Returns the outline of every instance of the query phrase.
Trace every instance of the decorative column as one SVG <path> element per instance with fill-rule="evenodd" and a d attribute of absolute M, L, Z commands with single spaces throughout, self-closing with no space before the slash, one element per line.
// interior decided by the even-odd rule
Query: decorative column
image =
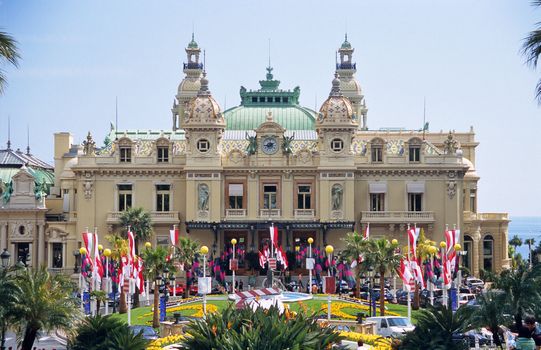
<path fill-rule="evenodd" d="M 481 239 L 480 228 L 477 226 L 476 230 L 472 236 L 473 242 L 473 252 L 472 256 L 473 274 L 477 277 L 479 276 L 480 268 L 480 262 L 481 258 L 480 253 L 480 243 Z"/>
<path fill-rule="evenodd" d="M 46 262 L 45 261 L 45 251 L 44 246 L 45 248 L 44 229 L 44 224 L 39 224 L 38 227 L 38 258 L 35 266 L 38 266 L 43 265 L 47 266 Z"/>
<path fill-rule="evenodd" d="M 5 224 L 1 224 L 0 227 L 0 251 L 3 251 L 6 247 L 7 249 L 7 225 Z"/>

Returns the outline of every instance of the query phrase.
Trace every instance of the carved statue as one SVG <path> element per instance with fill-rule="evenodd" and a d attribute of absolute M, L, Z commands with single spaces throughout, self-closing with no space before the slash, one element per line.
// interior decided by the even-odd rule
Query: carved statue
<path fill-rule="evenodd" d="M 35 183 L 34 190 L 35 199 L 41 202 L 46 195 L 47 193 L 47 185 L 45 181 L 43 179 L 41 183 L 40 183 L 36 181 Z"/>
<path fill-rule="evenodd" d="M 292 154 L 293 151 L 291 143 L 294 140 L 295 134 L 294 132 L 293 135 L 289 137 L 284 136 L 284 139 L 282 145 L 282 149 L 284 154 L 288 155 Z"/>
<path fill-rule="evenodd" d="M 94 141 L 90 132 L 89 131 L 86 139 L 83 143 L 83 151 L 85 155 L 91 156 L 95 155 L 95 150 L 96 146 L 95 141 Z"/>
<path fill-rule="evenodd" d="M 92 191 L 93 185 L 92 181 L 88 180 L 87 180 L 83 183 L 83 187 L 85 199 L 91 199 L 92 197 Z"/>
<path fill-rule="evenodd" d="M 5 188 L 3 192 L 1 197 L 3 201 L 4 204 L 6 204 L 9 202 L 11 195 L 13 192 L 13 181 L 9 181 L 11 182 L 5 184 Z"/>
<path fill-rule="evenodd" d="M 460 145 L 458 141 L 454 138 L 454 135 L 450 130 L 447 138 L 444 142 L 444 154 L 452 154 L 452 155 L 456 154 L 456 152 L 460 147 Z"/>
<path fill-rule="evenodd" d="M 200 184 L 198 187 L 198 209 L 202 211 L 208 211 L 209 209 L 209 189 L 208 185 L 204 184 Z"/>
<path fill-rule="evenodd" d="M 332 210 L 341 210 L 342 208 L 343 189 L 341 185 L 337 184 L 336 184 L 332 187 L 331 194 L 332 206 Z"/>
<path fill-rule="evenodd" d="M 257 140 L 255 135 L 253 136 L 249 136 L 248 132 L 246 132 L 246 141 L 247 139 L 249 143 L 247 148 L 246 149 L 247 154 L 250 155 L 254 155 L 257 151 Z"/>

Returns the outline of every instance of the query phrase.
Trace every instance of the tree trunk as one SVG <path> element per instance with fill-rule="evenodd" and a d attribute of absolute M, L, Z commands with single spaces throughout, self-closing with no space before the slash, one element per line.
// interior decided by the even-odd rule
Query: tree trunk
<path fill-rule="evenodd" d="M 357 275 L 356 285 L 355 296 L 356 298 L 360 298 L 361 279 L 360 275 Z"/>
<path fill-rule="evenodd" d="M 189 278 L 188 276 L 189 268 L 188 266 L 185 270 L 186 287 L 184 293 L 184 298 L 189 298 L 190 296 L 191 279 L 191 273 Z"/>
<path fill-rule="evenodd" d="M 132 303 L 133 307 L 131 308 L 136 308 L 140 306 L 140 302 L 139 298 L 140 292 L 138 286 L 136 286 L 135 289 L 135 294 L 132 295 Z"/>
<path fill-rule="evenodd" d="M 154 299 L 153 303 L 154 305 L 153 316 L 153 320 L 152 322 L 153 328 L 157 328 L 160 326 L 159 319 L 159 291 L 157 290 L 157 286 L 155 282 L 154 287 L 154 296 L 153 294 Z"/>
<path fill-rule="evenodd" d="M 127 313 L 128 307 L 125 293 L 122 288 L 120 293 L 119 304 L 119 313 L 122 314 Z"/>
<path fill-rule="evenodd" d="M 99 315 L 100 313 L 100 299 L 96 298 L 96 315 Z"/>
<path fill-rule="evenodd" d="M 33 345 L 39 329 L 33 328 L 28 328 L 28 326 L 25 330 L 23 341 L 21 346 L 21 350 L 32 350 Z"/>
<path fill-rule="evenodd" d="M 419 283 L 417 282 L 415 282 L 415 287 L 413 300 L 412 309 L 414 310 L 418 310 L 420 307 L 420 292 Z"/>
<path fill-rule="evenodd" d="M 380 271 L 380 316 L 384 316 L 385 314 L 385 291 L 384 293 L 385 285 L 385 278 L 384 280 L 385 273 L 385 269 L 381 268 Z"/>

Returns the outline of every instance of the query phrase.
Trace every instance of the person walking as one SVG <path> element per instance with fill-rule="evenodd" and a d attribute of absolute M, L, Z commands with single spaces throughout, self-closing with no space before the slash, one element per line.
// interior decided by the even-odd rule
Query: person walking
<path fill-rule="evenodd" d="M 533 338 L 536 326 L 536 323 L 534 318 L 530 316 L 526 316 L 524 320 L 517 325 L 518 337 L 517 335 L 515 349 L 520 350 L 536 350 L 536 344 Z"/>

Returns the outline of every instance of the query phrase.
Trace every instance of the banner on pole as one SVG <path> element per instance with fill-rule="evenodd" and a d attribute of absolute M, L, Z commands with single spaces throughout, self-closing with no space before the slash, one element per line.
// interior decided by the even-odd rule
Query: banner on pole
<path fill-rule="evenodd" d="M 229 262 L 229 269 L 232 271 L 237 271 L 238 269 L 238 260 L 236 259 L 230 259 Z"/>
<path fill-rule="evenodd" d="M 211 292 L 211 277 L 199 277 L 198 280 L 198 293 L 203 294 L 210 294 Z"/>
<path fill-rule="evenodd" d="M 334 276 L 326 276 L 324 277 L 323 292 L 325 294 L 334 294 L 336 290 L 336 281 Z"/>
<path fill-rule="evenodd" d="M 277 259 L 275 258 L 268 258 L 269 268 L 272 270 L 276 270 L 277 263 Z"/>
<path fill-rule="evenodd" d="M 313 258 L 306 258 L 306 269 L 310 270 L 314 269 L 315 263 L 315 259 Z"/>

